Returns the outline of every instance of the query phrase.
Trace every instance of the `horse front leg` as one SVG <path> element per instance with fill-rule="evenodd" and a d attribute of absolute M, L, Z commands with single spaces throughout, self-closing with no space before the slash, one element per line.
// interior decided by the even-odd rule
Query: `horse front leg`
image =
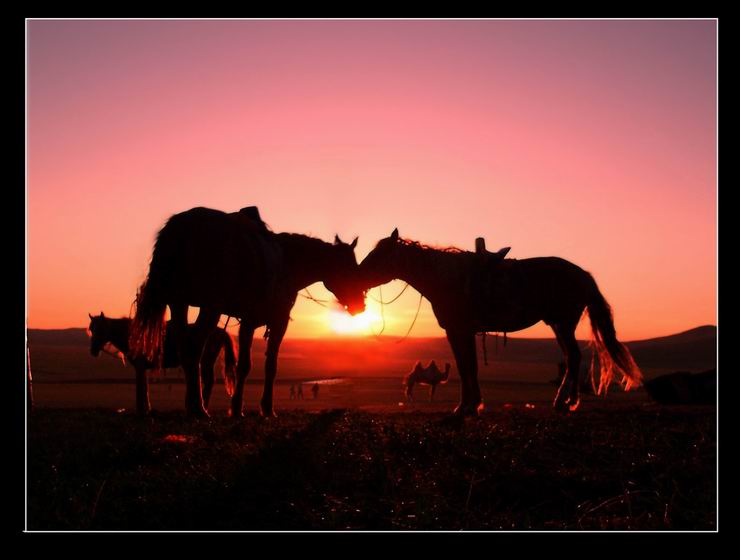
<path fill-rule="evenodd" d="M 455 358 L 461 380 L 461 401 L 454 412 L 458 416 L 477 415 L 478 410 L 482 403 L 481 395 L 477 377 L 478 370 L 475 340 L 475 334 L 470 332 L 453 330 L 447 330 L 446 334 Z"/>
<path fill-rule="evenodd" d="M 148 382 L 145 366 L 138 364 L 135 365 L 136 379 L 136 406 L 137 414 L 144 415 L 149 414 L 151 410 L 149 397 Z"/>
<path fill-rule="evenodd" d="M 286 316 L 277 321 L 276 324 L 269 325 L 270 332 L 267 345 L 265 365 L 265 374 L 263 394 L 260 405 L 262 417 L 272 417 L 276 416 L 273 409 L 273 388 L 277 370 L 277 361 L 279 348 L 287 328 L 289 317 L 288 313 Z"/>
<path fill-rule="evenodd" d="M 251 349 L 253 341 L 254 329 L 242 321 L 239 330 L 239 351 L 236 371 L 237 375 L 237 379 L 231 403 L 231 416 L 235 418 L 243 416 L 243 392 L 246 379 L 251 370 L 252 365 L 251 356 Z"/>

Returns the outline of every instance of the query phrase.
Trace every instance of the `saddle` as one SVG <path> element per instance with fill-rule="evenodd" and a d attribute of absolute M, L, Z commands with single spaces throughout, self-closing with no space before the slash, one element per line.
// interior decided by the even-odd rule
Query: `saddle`
<path fill-rule="evenodd" d="M 261 261 L 265 284 L 265 296 L 271 301 L 278 291 L 278 282 L 280 278 L 280 268 L 282 264 L 282 252 L 274 238 L 274 234 L 262 219 L 257 206 L 249 206 L 241 209 L 237 212 L 230 214 L 237 225 L 237 229 L 240 240 L 256 254 Z"/>
<path fill-rule="evenodd" d="M 521 292 L 523 277 L 517 259 L 504 259 L 511 247 L 506 247 L 494 253 L 478 250 L 472 266 L 470 277 L 470 294 L 471 312 L 475 322 L 481 332 L 486 331 L 506 331 L 506 326 L 517 322 L 524 310 L 524 304 Z"/>

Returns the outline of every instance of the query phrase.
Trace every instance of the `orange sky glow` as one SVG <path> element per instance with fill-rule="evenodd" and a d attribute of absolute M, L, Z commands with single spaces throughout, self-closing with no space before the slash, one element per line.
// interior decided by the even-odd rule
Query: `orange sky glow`
<path fill-rule="evenodd" d="M 473 249 L 475 236 L 485 236 L 489 250 L 511 245 L 510 258 L 559 255 L 591 272 L 614 310 L 618 335 L 625 340 L 662 336 L 716 321 L 716 22 L 703 21 L 32 21 L 27 26 L 27 131 L 28 327 L 33 328 L 86 327 L 88 312 L 127 316 L 138 285 L 145 278 L 155 234 L 170 215 L 198 205 L 229 211 L 256 204 L 272 230 L 306 233 L 328 240 L 358 236 L 357 261 L 397 226 L 402 236 L 433 244 Z M 356 336 L 381 330 L 380 306 L 368 298 L 368 315 L 356 323 L 299 297 L 287 337 Z M 415 315 L 419 295 L 410 289 L 385 310 L 385 334 L 404 336 Z M 425 300 L 412 336 L 444 335 Z M 551 330 L 541 323 L 514 336 L 551 337 Z M 383 297 L 390 300 L 404 285 L 397 281 L 383 287 Z M 317 299 L 332 297 L 319 283 L 309 288 Z M 578 337 L 589 336 L 588 321 L 581 321 Z"/>

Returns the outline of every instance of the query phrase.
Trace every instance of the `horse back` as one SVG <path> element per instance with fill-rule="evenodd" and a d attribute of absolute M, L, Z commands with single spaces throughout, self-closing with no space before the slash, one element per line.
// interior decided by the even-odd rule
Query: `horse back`
<path fill-rule="evenodd" d="M 253 306 L 256 300 L 263 300 L 270 288 L 275 282 L 282 256 L 280 247 L 273 233 L 251 220 L 242 212 L 228 214 L 219 210 L 197 207 L 172 216 L 160 232 L 155 247 L 155 256 L 159 256 L 163 269 L 167 269 L 168 283 L 175 288 L 176 296 L 193 306 L 213 306 L 230 315 L 241 316 Z"/>

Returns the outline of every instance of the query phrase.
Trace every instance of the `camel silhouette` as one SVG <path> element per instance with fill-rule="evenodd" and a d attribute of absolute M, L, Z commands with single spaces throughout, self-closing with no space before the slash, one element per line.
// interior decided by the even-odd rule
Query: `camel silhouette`
<path fill-rule="evenodd" d="M 444 372 L 441 371 L 433 359 L 426 368 L 422 366 L 421 362 L 417 361 L 412 371 L 404 378 L 405 394 L 408 401 L 413 402 L 413 388 L 415 384 L 430 385 L 429 399 L 432 402 L 437 385 L 447 383 L 451 367 L 450 363 L 446 363 Z"/>

